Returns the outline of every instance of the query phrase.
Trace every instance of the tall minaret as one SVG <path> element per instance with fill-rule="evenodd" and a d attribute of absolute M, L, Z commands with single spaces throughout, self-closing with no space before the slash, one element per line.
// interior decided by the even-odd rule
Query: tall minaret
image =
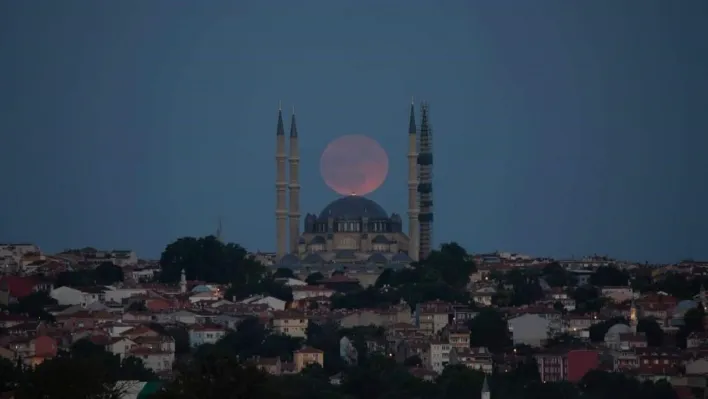
<path fill-rule="evenodd" d="M 279 106 L 276 139 L 276 230 L 276 253 L 277 259 L 282 258 L 287 252 L 287 237 L 286 222 L 288 212 L 286 202 L 286 191 L 287 187 L 286 174 L 286 147 L 282 114 L 282 108 Z"/>
<path fill-rule="evenodd" d="M 296 124 L 295 111 L 293 106 L 293 111 L 291 119 L 289 150 L 289 163 L 290 167 L 289 174 L 289 229 L 290 253 L 297 253 L 298 249 L 298 242 L 300 235 L 299 227 L 300 223 L 299 193 L 300 189 L 299 178 L 299 158 L 298 135 Z"/>
<path fill-rule="evenodd" d="M 187 287 L 186 272 L 184 268 L 183 268 L 181 272 L 180 283 L 180 292 L 182 293 L 186 293 L 187 291 Z"/>
<path fill-rule="evenodd" d="M 480 399 L 491 399 L 491 392 L 489 388 L 487 377 L 486 374 L 484 380 L 483 385 L 481 391 Z"/>
<path fill-rule="evenodd" d="M 630 326 L 632 333 L 637 334 L 638 318 L 637 309 L 634 298 L 632 298 L 630 308 L 630 317 L 629 315 L 630 322 Z"/>
<path fill-rule="evenodd" d="M 419 231 L 420 259 L 425 259 L 429 254 L 432 248 L 433 203 L 433 188 L 432 184 L 433 172 L 432 136 L 428 118 L 428 103 L 421 103 L 421 121 L 419 151 L 417 161 L 419 168 L 419 177 L 420 181 L 418 186 L 420 211 L 419 216 L 419 223 L 420 227 Z"/>
<path fill-rule="evenodd" d="M 409 151 L 407 156 L 408 160 L 408 205 L 409 227 L 409 248 L 408 255 L 413 261 L 418 261 L 420 249 L 419 244 L 419 227 L 418 216 L 420 211 L 418 207 L 417 188 L 418 184 L 417 153 L 417 129 L 415 119 L 414 104 L 411 100 L 409 128 Z"/>
<path fill-rule="evenodd" d="M 219 217 L 218 222 L 218 224 L 216 232 L 216 239 L 221 242 L 223 243 L 223 239 L 222 234 L 223 234 L 222 225 L 222 219 L 223 218 Z"/>

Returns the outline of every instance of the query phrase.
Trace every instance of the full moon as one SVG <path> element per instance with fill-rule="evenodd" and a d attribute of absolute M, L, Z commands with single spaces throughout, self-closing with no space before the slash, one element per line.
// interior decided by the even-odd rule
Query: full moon
<path fill-rule="evenodd" d="M 336 139 L 328 144 L 323 153 L 320 160 L 320 172 L 326 184 L 334 191 L 341 195 L 366 195 L 378 189 L 385 181 L 388 171 L 388 157 L 384 149 L 375 140 L 363 135 L 347 135 Z"/>

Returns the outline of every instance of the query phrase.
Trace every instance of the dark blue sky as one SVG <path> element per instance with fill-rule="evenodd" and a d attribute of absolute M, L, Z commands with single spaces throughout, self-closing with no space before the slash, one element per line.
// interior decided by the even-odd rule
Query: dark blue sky
<path fill-rule="evenodd" d="M 700 0 L 667 1 L 567 0 L 525 1 L 343 1 L 103 1 L 0 1 L 0 169 L 4 172 L 0 204 L 0 241 L 35 241 L 47 250 L 88 245 L 104 248 L 131 248 L 155 258 L 168 242 L 180 236 L 211 234 L 222 214 L 226 238 L 252 249 L 274 250 L 274 153 L 277 104 L 296 105 L 301 143 L 302 208 L 316 213 L 337 196 L 324 185 L 318 173 L 319 155 L 329 140 L 345 134 L 362 133 L 377 139 L 390 155 L 390 174 L 385 186 L 370 195 L 390 212 L 405 213 L 407 120 L 410 96 L 430 101 L 434 128 L 436 243 L 455 240 L 471 251 L 511 250 L 542 255 L 565 256 L 598 253 L 649 261 L 708 258 L 707 162 L 708 126 L 708 3 Z"/>

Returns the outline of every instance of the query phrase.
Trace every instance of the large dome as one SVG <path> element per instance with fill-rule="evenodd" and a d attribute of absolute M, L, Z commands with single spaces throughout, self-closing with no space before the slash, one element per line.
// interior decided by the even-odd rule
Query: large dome
<path fill-rule="evenodd" d="M 384 209 L 378 204 L 371 200 L 361 196 L 352 195 L 337 199 L 325 207 L 319 216 L 319 220 L 326 220 L 331 217 L 340 220 L 358 220 L 364 217 L 371 219 L 387 219 L 388 215 Z"/>

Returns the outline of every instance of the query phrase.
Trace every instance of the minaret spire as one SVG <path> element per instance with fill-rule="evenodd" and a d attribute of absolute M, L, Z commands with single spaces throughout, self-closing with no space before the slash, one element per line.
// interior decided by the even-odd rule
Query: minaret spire
<path fill-rule="evenodd" d="M 180 281 L 180 292 L 182 293 L 186 293 L 187 291 L 187 285 L 186 272 L 184 268 L 181 270 Z"/>
<path fill-rule="evenodd" d="M 300 189 L 299 178 L 299 157 L 298 134 L 296 123 L 295 110 L 293 105 L 293 111 L 291 119 L 289 145 L 289 163 L 290 167 L 289 174 L 289 186 L 289 239 L 290 253 L 298 253 L 298 243 L 300 235 L 299 227 L 300 223 L 299 194 Z"/>
<path fill-rule="evenodd" d="M 218 222 L 218 224 L 216 232 L 216 239 L 221 242 L 223 242 L 222 235 L 223 231 L 222 230 L 222 219 L 223 218 L 219 217 Z"/>
<path fill-rule="evenodd" d="M 285 255 L 287 250 L 287 232 L 286 222 L 288 212 L 286 202 L 286 191 L 287 187 L 286 174 L 286 159 L 287 159 L 284 127 L 282 115 L 282 104 L 279 104 L 278 117 L 276 135 L 276 233 L 276 255 L 278 259 Z"/>
<path fill-rule="evenodd" d="M 638 318 L 637 309 L 634 297 L 633 297 L 631 301 L 630 310 L 630 326 L 632 333 L 636 334 L 637 332 L 638 322 Z"/>
<path fill-rule="evenodd" d="M 482 387 L 480 397 L 480 399 L 491 399 L 491 393 L 488 382 L 488 378 L 485 374 L 485 376 Z"/>
<path fill-rule="evenodd" d="M 408 205 L 409 227 L 409 242 L 408 255 L 413 261 L 418 261 L 419 257 L 419 223 L 418 218 L 419 214 L 417 193 L 418 181 L 417 158 L 417 129 L 415 119 L 415 109 L 413 99 L 411 99 L 409 127 L 409 133 L 408 138 L 409 142 L 408 159 Z"/>
<path fill-rule="evenodd" d="M 419 183 L 418 187 L 420 212 L 419 217 L 419 223 L 420 227 L 419 232 L 420 253 L 419 258 L 423 259 L 427 257 L 432 249 L 433 205 L 433 169 L 432 136 L 429 122 L 428 103 L 421 103 L 421 117 L 419 151 L 417 161 L 419 168 Z"/>

